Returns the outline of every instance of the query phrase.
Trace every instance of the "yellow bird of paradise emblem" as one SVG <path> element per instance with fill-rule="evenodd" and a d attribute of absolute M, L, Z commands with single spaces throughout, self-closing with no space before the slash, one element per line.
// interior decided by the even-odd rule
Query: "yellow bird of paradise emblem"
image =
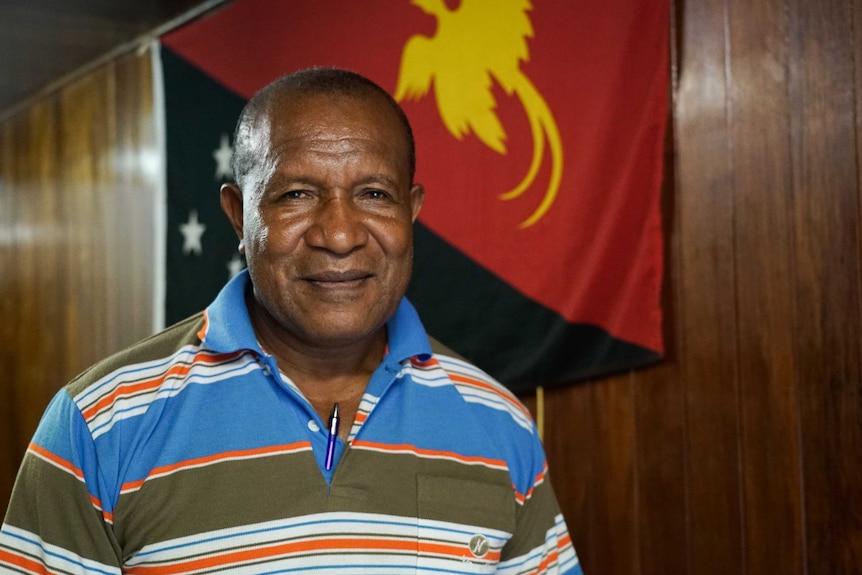
<path fill-rule="evenodd" d="M 551 170 L 547 188 L 539 205 L 529 217 L 521 223 L 522 229 L 531 226 L 544 216 L 554 201 L 560 186 L 563 169 L 562 143 L 554 116 L 541 94 L 520 68 L 520 62 L 530 60 L 526 40 L 534 34 L 527 12 L 532 8 L 529 0 L 462 0 L 457 9 L 449 9 L 444 0 L 412 0 L 413 4 L 437 19 L 437 30 L 433 37 L 414 35 L 409 38 L 403 49 L 395 97 L 399 101 L 418 99 L 427 94 L 433 81 L 438 112 L 447 130 L 458 139 L 471 132 L 490 148 L 506 155 L 506 132 L 495 111 L 496 104 L 491 89 L 494 78 L 507 94 L 518 96 L 527 115 L 533 140 L 533 154 L 527 173 L 517 186 L 500 195 L 505 201 L 517 198 L 530 188 L 544 160 L 546 139 L 551 153 Z"/>

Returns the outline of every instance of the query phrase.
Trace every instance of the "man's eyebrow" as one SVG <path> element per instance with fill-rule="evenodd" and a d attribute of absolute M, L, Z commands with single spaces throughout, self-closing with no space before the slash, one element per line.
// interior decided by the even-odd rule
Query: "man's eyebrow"
<path fill-rule="evenodd" d="M 317 185 L 316 179 L 306 176 L 289 176 L 279 173 L 275 173 L 270 180 L 270 186 L 282 187 L 288 185 L 294 184 Z"/>
<path fill-rule="evenodd" d="M 296 185 L 307 186 L 314 188 L 325 187 L 325 184 L 314 178 L 308 176 L 298 175 L 292 176 L 276 173 L 262 189 L 262 194 L 274 193 L 287 187 Z M 397 181 L 390 177 L 383 174 L 373 174 L 356 181 L 352 187 L 357 188 L 371 186 L 377 186 L 389 189 L 396 189 L 398 185 Z"/>
<path fill-rule="evenodd" d="M 361 186 L 364 185 L 374 184 L 383 185 L 391 187 L 397 187 L 397 182 L 391 178 L 385 175 L 381 174 L 374 174 L 369 176 L 358 181 L 357 184 Z"/>

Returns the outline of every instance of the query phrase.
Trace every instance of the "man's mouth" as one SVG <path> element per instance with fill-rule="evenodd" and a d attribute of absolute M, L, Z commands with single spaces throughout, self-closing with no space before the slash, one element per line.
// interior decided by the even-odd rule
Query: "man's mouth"
<path fill-rule="evenodd" d="M 373 276 L 369 272 L 361 270 L 354 270 L 340 271 L 330 270 L 306 275 L 302 278 L 315 286 L 332 288 L 345 287 L 351 287 L 359 284 L 364 280 Z"/>

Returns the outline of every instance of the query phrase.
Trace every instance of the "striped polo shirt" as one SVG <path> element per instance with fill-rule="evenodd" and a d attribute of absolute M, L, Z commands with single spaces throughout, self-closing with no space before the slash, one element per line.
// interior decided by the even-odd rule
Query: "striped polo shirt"
<path fill-rule="evenodd" d="M 127 573 L 137 575 L 186 575 L 228 570 L 246 574 L 285 573 L 397 574 L 420 573 L 581 573 L 580 567 L 549 482 L 544 453 L 529 413 L 511 393 L 477 368 L 451 354 L 433 351 L 417 314 L 405 298 L 387 325 L 389 350 L 369 381 L 347 443 L 338 438 L 331 470 L 325 468 L 328 428 L 298 389 L 257 342 L 244 301 L 249 276 L 244 272 L 229 282 L 207 310 L 95 365 L 60 391 L 51 402 L 26 453 L 0 535 L 0 573 Z"/>

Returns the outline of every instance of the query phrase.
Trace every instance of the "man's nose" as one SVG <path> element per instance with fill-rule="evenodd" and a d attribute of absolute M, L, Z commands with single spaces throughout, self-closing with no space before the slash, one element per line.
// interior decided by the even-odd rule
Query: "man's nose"
<path fill-rule="evenodd" d="M 323 200 L 314 212 L 313 220 L 305 234 L 307 244 L 313 247 L 325 249 L 338 254 L 345 254 L 364 244 L 368 241 L 368 232 L 362 211 L 355 206 L 350 198 L 339 195 Z"/>

